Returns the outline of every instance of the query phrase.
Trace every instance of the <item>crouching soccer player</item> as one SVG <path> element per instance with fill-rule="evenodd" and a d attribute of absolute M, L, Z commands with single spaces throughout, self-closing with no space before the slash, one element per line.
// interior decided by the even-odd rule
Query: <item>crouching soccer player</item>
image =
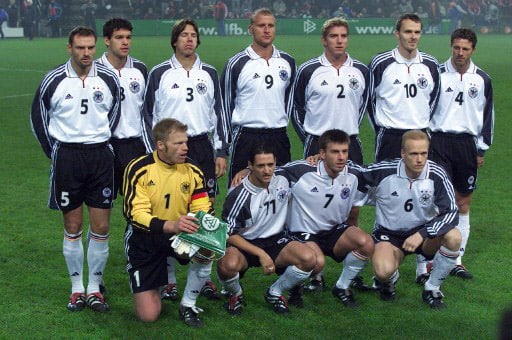
<path fill-rule="evenodd" d="M 380 292 L 381 300 L 392 301 L 395 297 L 395 285 L 399 276 L 398 268 L 405 256 L 414 253 L 423 255 L 428 259 L 433 259 L 433 270 L 425 283 L 422 298 L 431 308 L 438 309 L 444 308 L 443 295 L 440 290 L 440 285 L 454 266 L 459 253 L 461 234 L 455 227 L 458 222 L 458 212 L 453 187 L 447 175 L 441 166 L 428 160 L 429 140 L 427 135 L 419 130 L 410 130 L 402 136 L 401 158 L 389 162 L 385 161 L 368 166 L 363 176 L 362 186 L 367 185 L 375 190 L 372 194 L 376 207 L 376 219 L 373 237 L 376 243 L 372 259 L 376 287 Z"/>
<path fill-rule="evenodd" d="M 289 314 L 288 302 L 284 295 L 285 290 L 290 290 L 290 297 L 288 301 L 298 307 L 303 307 L 302 294 L 298 291 L 301 283 L 308 278 L 316 262 L 316 256 L 310 248 L 296 241 L 291 240 L 285 232 L 284 228 L 290 191 L 288 181 L 285 177 L 273 175 L 276 164 L 276 157 L 269 145 L 259 144 L 254 147 L 248 163 L 251 172 L 242 182 L 227 195 L 224 205 L 222 217 L 228 223 L 230 236 L 228 240 L 229 246 L 224 257 L 219 260 L 217 268 L 218 275 L 224 288 L 229 294 L 227 310 L 231 315 L 240 315 L 242 311 L 244 300 L 240 279 L 249 267 L 261 267 L 264 275 L 270 275 L 276 273 L 281 276 L 267 290 L 265 296 L 266 301 L 272 305 L 275 312 L 279 314 Z"/>
<path fill-rule="evenodd" d="M 187 154 L 187 126 L 174 119 L 163 119 L 153 127 L 156 150 L 131 162 L 126 169 L 124 179 L 124 215 L 128 222 L 125 237 L 125 250 L 128 262 L 127 267 L 137 316 L 141 321 L 150 322 L 157 320 L 161 311 L 160 287 L 167 284 L 167 271 L 166 260 L 167 256 L 175 256 L 182 265 L 189 262 L 188 257 L 182 259 L 172 250 L 169 238 L 173 235 L 181 232 L 194 233 L 198 230 L 197 219 L 186 214 L 200 211 L 209 212 L 211 208 L 202 172 L 193 164 L 185 163 Z M 179 308 L 180 316 L 188 326 L 201 327 L 201 322 L 198 315 L 202 310 L 195 305 L 200 291 L 211 272 L 211 262 L 193 257 L 189 266 L 186 286 Z"/>

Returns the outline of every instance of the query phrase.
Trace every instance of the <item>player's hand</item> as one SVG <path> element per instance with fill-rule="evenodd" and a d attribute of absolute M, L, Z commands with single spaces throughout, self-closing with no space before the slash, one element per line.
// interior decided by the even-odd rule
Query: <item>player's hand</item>
<path fill-rule="evenodd" d="M 235 187 L 240 184 L 245 177 L 250 173 L 250 170 L 248 169 L 244 169 L 240 171 L 233 177 L 233 178 L 231 182 L 231 187 Z"/>
<path fill-rule="evenodd" d="M 175 229 L 173 232 L 177 234 L 178 233 L 183 232 L 191 234 L 197 232 L 198 228 L 199 228 L 198 224 L 195 224 L 199 221 L 198 220 L 195 216 L 184 215 L 180 216 L 179 220 L 175 222 Z M 165 223 L 170 222 L 169 220 Z"/>
<path fill-rule="evenodd" d="M 266 254 L 262 254 L 259 258 L 260 263 L 263 270 L 264 275 L 269 275 L 275 272 L 275 266 L 273 261 L 269 255 L 265 253 Z"/>
<path fill-rule="evenodd" d="M 483 166 L 484 164 L 484 156 L 477 156 L 477 168 L 479 168 Z"/>
<path fill-rule="evenodd" d="M 320 155 L 318 154 L 314 155 L 309 156 L 305 159 L 308 164 L 315 166 L 317 165 L 320 158 Z"/>
<path fill-rule="evenodd" d="M 226 158 L 220 157 L 216 157 L 215 164 L 215 172 L 216 178 L 219 178 L 223 176 L 226 172 L 227 167 L 227 163 Z"/>
<path fill-rule="evenodd" d="M 418 247 L 423 243 L 423 237 L 418 233 L 420 232 L 416 232 L 405 240 L 402 246 L 402 248 L 406 251 L 411 252 L 415 252 Z"/>

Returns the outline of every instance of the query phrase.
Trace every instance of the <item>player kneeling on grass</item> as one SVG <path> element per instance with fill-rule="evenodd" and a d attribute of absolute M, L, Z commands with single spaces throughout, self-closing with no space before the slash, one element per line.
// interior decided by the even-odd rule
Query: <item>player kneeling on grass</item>
<path fill-rule="evenodd" d="M 288 180 L 284 177 L 275 175 L 276 158 L 270 145 L 260 144 L 253 148 L 249 162 L 250 173 L 242 182 L 227 195 L 224 205 L 222 217 L 228 223 L 229 231 L 228 246 L 224 257 L 219 260 L 217 268 L 218 274 L 224 289 L 229 293 L 227 305 L 227 311 L 233 315 L 241 315 L 244 302 L 243 291 L 239 281 L 249 267 L 262 267 L 263 274 L 268 275 L 275 273 L 281 276 L 268 289 L 265 294 L 266 301 L 272 305 L 275 312 L 279 314 L 289 314 L 288 301 L 283 294 L 285 290 L 290 290 L 289 302 L 298 307 L 303 307 L 302 293 L 293 288 L 301 285 L 309 276 L 316 263 L 316 257 L 313 251 L 299 242 L 291 240 L 286 234 L 284 228 L 290 191 Z"/>
<path fill-rule="evenodd" d="M 174 119 L 163 119 L 153 127 L 153 133 L 157 149 L 151 153 L 134 160 L 127 166 L 124 178 L 124 215 L 128 222 L 125 237 L 125 249 L 128 262 L 127 267 L 137 316 L 141 321 L 150 322 L 158 319 L 162 306 L 159 288 L 167 284 L 167 274 L 166 257 L 171 256 L 177 258 L 180 263 L 185 264 L 191 261 L 187 255 L 179 256 L 171 247 L 170 237 L 179 233 L 196 233 L 198 229 L 198 218 L 186 214 L 190 212 L 195 213 L 200 211 L 209 212 L 211 207 L 202 173 L 196 166 L 190 163 L 185 163 L 188 149 L 187 144 L 187 126 Z M 195 255 L 189 266 L 186 286 L 179 308 L 180 317 L 188 325 L 197 327 L 202 325 L 197 313 L 203 311 L 195 305 L 200 291 L 211 272 L 211 261 Z"/>
<path fill-rule="evenodd" d="M 428 159 L 429 141 L 427 134 L 419 130 L 410 130 L 402 136 L 401 158 L 369 165 L 363 176 L 364 182 L 362 186 L 366 185 L 372 188 L 372 200 L 375 200 L 376 210 L 376 220 L 373 235 L 376 244 L 372 259 L 376 287 L 380 292 L 381 299 L 387 301 L 395 300 L 395 285 L 399 276 L 398 268 L 406 255 L 416 253 L 433 260 L 433 270 L 425 283 L 422 298 L 432 308 L 437 309 L 444 308 L 443 296 L 439 287 L 455 264 L 459 251 L 461 240 L 461 234 L 455 227 L 458 222 L 458 212 L 453 187 L 444 169 Z"/>

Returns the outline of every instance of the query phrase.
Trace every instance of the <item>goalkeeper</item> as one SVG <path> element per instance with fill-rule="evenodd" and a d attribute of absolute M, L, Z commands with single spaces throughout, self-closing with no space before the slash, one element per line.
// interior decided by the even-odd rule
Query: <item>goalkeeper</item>
<path fill-rule="evenodd" d="M 179 233 L 193 234 L 198 231 L 198 218 L 186 215 L 190 212 L 195 213 L 199 211 L 211 212 L 211 207 L 201 170 L 193 164 L 187 163 L 187 126 L 174 119 L 163 119 L 152 128 L 156 147 L 152 153 L 133 160 L 126 168 L 124 176 L 124 198 L 123 209 L 127 224 L 125 235 L 125 251 L 127 258 L 127 266 L 136 314 L 139 319 L 146 322 L 158 320 L 162 307 L 159 289 L 167 283 L 166 256 L 174 256 L 182 265 L 190 262 L 185 290 L 179 306 L 180 317 L 187 325 L 195 327 L 202 326 L 198 314 L 202 310 L 196 306 L 197 297 L 211 271 L 211 262 L 202 250 L 198 251 L 204 256 L 193 256 L 191 260 L 187 254 L 179 255 L 172 250 L 170 238 Z"/>

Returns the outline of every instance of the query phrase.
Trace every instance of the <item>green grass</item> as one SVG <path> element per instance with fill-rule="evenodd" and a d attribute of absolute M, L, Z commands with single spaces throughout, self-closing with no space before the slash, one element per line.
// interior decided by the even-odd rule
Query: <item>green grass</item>
<path fill-rule="evenodd" d="M 510 77 L 510 62 L 504 52 L 512 47 L 510 36 L 480 36 L 474 60 L 493 77 L 495 93 L 496 127 L 494 144 L 486 156 L 485 165 L 479 173 L 479 188 L 475 194 L 471 218 L 472 231 L 465 262 L 475 276 L 474 280 L 466 282 L 449 277 L 443 286 L 448 309 L 441 311 L 431 311 L 420 299 L 421 288 L 414 284 L 414 261 L 410 256 L 402 266 L 397 298 L 393 304 L 381 302 L 374 293 L 357 293 L 358 309 L 347 310 L 331 296 L 329 291 L 306 296 L 306 309 L 293 311 L 292 316 L 285 318 L 274 315 L 262 298 L 266 287 L 276 278 L 260 276 L 259 269 L 250 270 L 243 280 L 248 305 L 241 318 L 228 317 L 220 303 L 200 299 L 198 305 L 206 309 L 202 317 L 205 326 L 199 330 L 189 329 L 178 320 L 177 304 L 165 302 L 160 320 L 152 324 L 141 324 L 134 317 L 123 250 L 123 235 L 125 226 L 118 202 L 112 212 L 110 256 L 105 276 L 111 313 L 97 314 L 87 310 L 73 315 L 65 309 L 70 286 L 62 253 L 62 223 L 60 213 L 46 209 L 49 165 L 30 129 L 29 114 L 33 94 L 43 76 L 49 69 L 66 60 L 65 39 L 7 40 L 0 42 L 0 133 L 1 137 L 0 228 L 0 338 L 176 338 L 222 338 L 233 337 L 256 338 L 463 338 L 494 338 L 501 311 L 512 303 L 509 280 L 512 236 L 510 229 L 509 197 L 512 187 L 507 179 L 512 146 L 508 130 L 512 122 L 508 113 L 511 103 L 508 91 L 512 84 Z M 249 44 L 248 37 L 203 37 L 199 52 L 204 61 L 214 65 L 220 72 L 226 59 Z M 153 37 L 134 37 L 133 54 L 151 67 L 171 56 L 169 38 Z M 393 47 L 395 43 L 393 36 L 352 36 L 349 51 L 352 56 L 366 63 L 376 53 Z M 322 52 L 319 37 L 280 36 L 275 45 L 295 56 L 298 64 Z M 448 36 L 424 36 L 420 47 L 444 61 L 450 53 Z M 361 131 L 366 161 L 373 160 L 373 133 L 365 120 Z M 329 260 L 326 269 L 326 277 L 330 286 L 340 273 L 341 266 Z M 373 222 L 373 208 L 364 207 L 361 214 L 361 226 L 369 231 Z M 295 133 L 291 131 L 294 158 L 300 158 L 302 150 Z M 178 273 L 180 288 L 185 284 L 185 268 L 180 266 Z M 224 189 L 216 203 L 219 210 L 225 193 Z M 100 39 L 97 57 L 104 50 Z M 371 274 L 368 267 L 364 274 L 368 281 Z"/>

